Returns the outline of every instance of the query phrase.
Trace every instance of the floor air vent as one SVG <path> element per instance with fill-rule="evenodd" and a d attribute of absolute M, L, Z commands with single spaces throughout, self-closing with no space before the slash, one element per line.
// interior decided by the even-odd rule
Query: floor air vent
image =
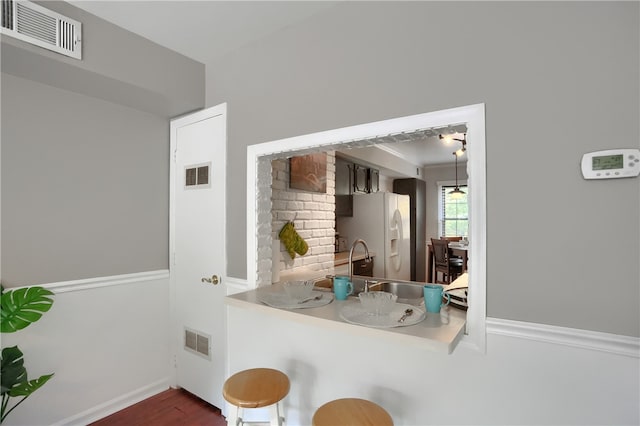
<path fill-rule="evenodd" d="M 189 351 L 204 357 L 210 360 L 211 359 L 210 352 L 210 336 L 200 332 L 185 328 L 184 348 Z"/>
<path fill-rule="evenodd" d="M 81 44 L 82 24 L 27 0 L 0 0 L 2 9 L 1 32 L 5 35 L 11 36 L 37 46 L 51 50 L 64 55 L 78 59 L 82 59 L 82 48 Z"/>

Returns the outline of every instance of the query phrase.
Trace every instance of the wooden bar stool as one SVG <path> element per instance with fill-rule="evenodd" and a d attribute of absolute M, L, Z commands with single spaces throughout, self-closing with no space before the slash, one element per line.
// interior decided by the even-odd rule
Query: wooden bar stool
<path fill-rule="evenodd" d="M 338 425 L 345 426 L 393 426 L 393 421 L 390 415 L 380 406 L 370 401 L 354 398 L 346 398 L 328 402 L 317 409 L 313 416 L 312 423 L 313 426 L 334 426 Z"/>
<path fill-rule="evenodd" d="M 290 383 L 287 375 L 275 369 L 263 368 L 256 368 L 241 371 L 233 375 L 226 380 L 223 387 L 223 398 L 235 407 L 227 418 L 227 425 L 234 426 L 250 423 L 242 420 L 243 409 L 252 408 L 270 407 L 270 426 L 281 426 L 285 422 L 282 400 L 288 395 L 290 388 Z"/>

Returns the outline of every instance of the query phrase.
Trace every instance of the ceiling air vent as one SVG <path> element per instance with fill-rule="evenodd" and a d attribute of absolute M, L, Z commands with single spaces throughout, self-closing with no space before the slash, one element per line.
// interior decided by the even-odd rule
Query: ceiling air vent
<path fill-rule="evenodd" d="M 81 41 L 82 27 L 81 23 L 52 11 L 32 2 L 24 0 L 1 0 L 2 14 L 1 33 L 27 42 L 40 47 L 51 50 L 76 59 L 81 59 L 82 50 Z"/>

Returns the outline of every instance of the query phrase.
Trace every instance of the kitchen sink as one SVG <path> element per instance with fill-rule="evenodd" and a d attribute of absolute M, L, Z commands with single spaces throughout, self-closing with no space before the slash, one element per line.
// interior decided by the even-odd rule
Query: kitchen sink
<path fill-rule="evenodd" d="M 397 295 L 397 303 L 406 303 L 418 306 L 424 303 L 423 292 L 423 285 L 425 284 L 415 282 L 391 281 L 382 279 L 378 280 L 374 278 L 369 278 L 370 281 L 377 281 L 377 282 L 369 285 L 370 291 L 384 291 Z M 358 294 L 363 291 L 365 278 L 354 276 L 353 280 L 354 290 L 354 294 L 357 298 Z"/>
<path fill-rule="evenodd" d="M 423 286 L 419 284 L 395 282 L 380 282 L 370 286 L 370 291 L 383 291 L 391 293 L 397 295 L 399 299 L 418 299 L 423 297 Z"/>

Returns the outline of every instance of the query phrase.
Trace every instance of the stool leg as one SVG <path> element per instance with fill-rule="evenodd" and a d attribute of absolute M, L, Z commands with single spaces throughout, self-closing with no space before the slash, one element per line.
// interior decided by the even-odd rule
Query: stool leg
<path fill-rule="evenodd" d="M 282 401 L 280 401 L 270 407 L 270 415 L 271 417 L 270 422 L 270 426 L 283 426 L 285 420 L 283 416 L 284 411 L 282 405 Z"/>
<path fill-rule="evenodd" d="M 227 425 L 230 426 L 237 426 L 241 424 L 242 424 L 242 420 L 240 416 L 240 408 L 236 406 L 232 406 L 232 409 L 228 410 L 230 411 L 228 416 L 227 417 Z"/>
<path fill-rule="evenodd" d="M 279 412 L 279 416 L 280 426 L 284 426 L 286 423 L 286 419 L 284 414 L 283 401 L 283 399 L 276 404 L 278 408 Z"/>

